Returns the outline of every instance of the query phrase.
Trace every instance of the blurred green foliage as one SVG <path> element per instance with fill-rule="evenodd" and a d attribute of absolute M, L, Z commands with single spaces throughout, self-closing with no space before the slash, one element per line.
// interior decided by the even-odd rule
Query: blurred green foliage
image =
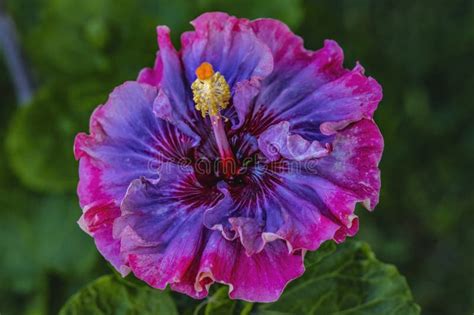
<path fill-rule="evenodd" d="M 289 24 L 295 32 L 303 37 L 308 48 L 319 49 L 326 38 L 336 39 L 345 50 L 347 67 L 352 67 L 358 59 L 365 67 L 368 75 L 375 77 L 384 87 L 384 98 L 375 116 L 384 136 L 386 147 L 381 165 L 383 184 L 380 204 L 373 214 L 360 209 L 361 227 L 358 238 L 368 241 L 381 259 L 396 264 L 406 277 L 418 302 L 426 314 L 462 314 L 474 311 L 474 229 L 474 197 L 471 186 L 474 151 L 474 129 L 470 121 L 474 114 L 474 2 L 467 0 L 378 1 L 374 0 L 345 1 L 249 0 L 139 0 L 13 0 L 5 4 L 17 24 L 24 51 L 39 89 L 33 102 L 22 109 L 16 106 L 10 79 L 0 54 L 0 227 L 0 308 L 1 314 L 54 314 L 70 295 L 90 280 L 108 271 L 103 260 L 99 259 L 92 240 L 74 224 L 81 213 L 74 193 L 77 177 L 77 165 L 72 156 L 72 142 L 77 131 L 87 131 L 88 117 L 95 106 L 105 101 L 112 88 L 126 80 L 133 80 L 141 68 L 152 65 L 156 52 L 155 27 L 159 24 L 169 25 L 176 44 L 181 32 L 190 28 L 188 22 L 204 11 L 219 10 L 247 18 L 275 17 Z"/>

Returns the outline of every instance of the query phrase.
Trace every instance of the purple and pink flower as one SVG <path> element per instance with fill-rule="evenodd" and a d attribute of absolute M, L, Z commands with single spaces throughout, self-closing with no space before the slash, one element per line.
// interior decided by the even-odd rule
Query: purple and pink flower
<path fill-rule="evenodd" d="M 381 87 L 375 80 L 364 75 L 364 69 L 358 63 L 352 71 L 343 68 L 343 52 L 336 42 L 326 39 L 323 49 L 313 52 L 305 49 L 301 38 L 293 34 L 284 23 L 270 19 L 249 20 L 236 18 L 223 13 L 205 13 L 192 22 L 195 30 L 181 35 L 181 50 L 177 51 L 172 44 L 167 26 L 157 27 L 159 50 L 154 67 L 142 70 L 136 81 L 125 83 L 114 90 L 105 104 L 98 107 L 92 115 L 89 135 L 80 133 L 75 140 L 75 157 L 80 160 L 78 193 L 83 214 L 79 222 L 82 228 L 94 238 L 99 251 L 123 276 L 130 272 L 153 287 L 163 289 L 169 284 L 172 289 L 199 299 L 207 296 L 209 287 L 215 282 L 229 285 L 231 298 L 262 302 L 276 301 L 288 282 L 304 274 L 304 252 L 316 250 L 326 240 L 341 242 L 357 233 L 359 222 L 354 212 L 356 203 L 360 202 L 371 211 L 379 201 L 380 173 L 378 166 L 383 151 L 383 139 L 372 117 L 382 97 Z"/>

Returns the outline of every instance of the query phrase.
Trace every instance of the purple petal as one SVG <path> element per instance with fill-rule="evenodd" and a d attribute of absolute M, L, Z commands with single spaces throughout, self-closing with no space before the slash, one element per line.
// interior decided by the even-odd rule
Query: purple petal
<path fill-rule="evenodd" d="M 83 208 L 83 214 L 79 220 L 79 224 L 84 231 L 93 237 L 96 245 L 100 253 L 124 276 L 129 272 L 128 262 L 122 257 L 120 250 L 120 240 L 114 239 L 113 236 L 113 221 L 120 216 L 120 210 L 119 206 L 112 202 L 102 202 L 98 201 Z"/>
<path fill-rule="evenodd" d="M 146 68 L 141 71 L 137 80 L 140 83 L 146 83 L 160 88 L 160 99 L 158 108 L 166 111 L 166 116 L 162 116 L 160 110 L 156 111 L 158 117 L 165 119 L 176 125 L 186 133 L 194 138 L 198 135 L 202 136 L 208 134 L 208 128 L 205 121 L 201 118 L 199 113 L 195 110 L 190 88 L 190 84 L 185 78 L 185 71 L 181 61 L 180 55 L 174 47 L 171 41 L 169 28 L 165 26 L 159 26 L 157 29 L 157 38 L 159 47 L 159 51 L 153 68 Z"/>
<path fill-rule="evenodd" d="M 194 287 L 198 290 L 208 291 L 205 285 L 214 281 L 226 284 L 230 287 L 229 294 L 231 298 L 245 300 L 253 302 L 272 302 L 277 300 L 288 282 L 302 275 L 304 271 L 302 252 L 291 254 L 283 241 L 276 241 L 269 244 L 260 253 L 248 256 L 243 248 L 239 243 L 226 240 L 219 233 L 214 232 L 209 239 L 200 259 L 199 268 L 196 279 L 197 283 Z M 173 289 L 182 289 L 187 283 L 179 284 L 173 284 Z"/>
<path fill-rule="evenodd" d="M 274 68 L 277 70 L 282 67 L 293 64 L 300 59 L 304 60 L 309 58 L 312 52 L 305 50 L 303 46 L 303 39 L 291 32 L 287 25 L 277 20 L 265 18 L 263 18 L 251 21 L 251 26 L 255 33 L 258 39 L 265 43 L 270 49 L 272 53 L 274 61 Z"/>
<path fill-rule="evenodd" d="M 172 289 L 189 295 L 195 298 L 207 297 L 209 286 L 215 281 L 227 284 L 231 287 L 230 297 L 261 302 L 267 302 L 276 300 L 288 282 L 302 274 L 304 270 L 302 252 L 290 254 L 284 242 L 273 242 L 258 253 L 248 257 L 239 241 L 232 242 L 224 239 L 220 233 L 208 230 L 202 224 L 202 216 L 206 208 L 211 207 L 221 196 L 217 190 L 200 186 L 197 182 L 192 168 L 170 164 L 163 165 L 159 180 L 151 181 L 145 179 L 137 180 L 132 183 L 122 204 L 122 216 L 114 221 L 114 236 L 121 241 L 120 251 L 129 264 L 133 273 L 153 287 L 164 289 L 168 283 Z"/>
<path fill-rule="evenodd" d="M 206 211 L 204 218 L 204 224 L 209 228 L 222 231 L 224 238 L 234 240 L 237 236 L 245 249 L 247 255 L 254 255 L 260 252 L 270 243 L 278 239 L 282 239 L 286 241 L 289 250 L 307 249 L 314 250 L 318 248 L 322 242 L 332 239 L 334 235 L 343 225 L 331 211 L 318 194 L 322 184 L 331 185 L 326 189 L 336 189 L 333 185 L 313 175 L 294 173 L 288 170 L 269 169 L 273 166 L 266 166 L 269 168 L 258 171 L 253 170 L 251 175 L 254 179 L 242 188 L 229 186 L 221 187 L 225 197 L 214 207 Z"/>
<path fill-rule="evenodd" d="M 154 116 L 152 105 L 157 92 L 155 88 L 130 82 L 115 89 L 106 104 L 97 108 L 92 116 L 90 126 L 90 135 L 80 134 L 76 137 L 75 146 L 75 155 L 79 161 L 79 176 L 78 195 L 84 212 L 79 222 L 82 228 L 94 238 L 97 247 L 103 256 L 123 274 L 128 272 L 128 260 L 122 257 L 120 251 L 121 241 L 113 238 L 112 229 L 114 220 L 120 216 L 119 205 L 130 182 L 134 179 L 144 176 L 151 178 L 157 178 L 157 167 L 163 163 L 169 161 L 179 162 L 185 159 L 194 142 L 170 124 Z"/>
<path fill-rule="evenodd" d="M 353 122 L 363 119 L 371 119 L 382 97 L 382 92 L 381 87 L 373 78 L 364 76 L 364 69 L 358 65 L 350 72 L 331 82 L 324 85 L 308 97 L 297 104 L 293 110 L 298 112 L 298 118 L 291 118 L 292 130 L 304 136 L 315 138 L 310 135 L 315 134 L 315 125 L 319 125 L 323 134 L 327 135 L 331 135 Z M 330 124 L 332 128 L 326 127 Z M 283 115 L 288 117 L 288 113 Z"/>
<path fill-rule="evenodd" d="M 261 79 L 251 78 L 253 79 L 243 81 L 236 84 L 234 91 L 233 100 L 233 106 L 230 108 L 237 113 L 238 122 L 233 124 L 233 129 L 238 129 L 244 124 L 246 119 L 252 118 L 249 115 L 252 105 L 255 101 L 255 99 L 260 92 L 261 84 Z"/>
<path fill-rule="evenodd" d="M 256 20 L 254 28 L 259 38 L 272 48 L 275 61 L 275 67 L 273 72 L 263 80 L 257 100 L 240 110 L 240 116 L 247 116 L 247 130 L 255 135 L 259 135 L 271 125 L 287 120 L 291 126 L 291 132 L 304 137 L 308 140 L 320 140 L 353 122 L 365 118 L 371 118 L 382 96 L 381 87 L 374 79 L 365 77 L 363 68 L 358 64 L 351 72 L 342 67 L 343 55 L 341 48 L 334 41 L 326 40 L 324 48 L 314 52 L 306 51 L 302 45 L 302 41 L 281 24 L 271 20 Z M 286 43 L 292 54 L 287 54 L 286 46 L 280 42 Z M 274 44 L 278 37 L 279 44 Z"/>
<path fill-rule="evenodd" d="M 164 289 L 168 283 L 179 282 L 188 268 L 191 268 L 193 260 L 200 253 L 201 239 L 205 230 L 202 224 L 202 215 L 205 209 L 213 205 L 220 197 L 220 193 L 214 188 L 205 188 L 199 184 L 194 174 L 192 167 L 166 163 L 161 166 L 159 179 L 151 181 L 143 178 L 133 181 L 121 206 L 122 216 L 114 221 L 114 237 L 121 240 L 121 253 L 128 260 L 132 272 L 139 278 L 156 288 Z"/>
<path fill-rule="evenodd" d="M 287 107 L 294 107 L 296 104 L 310 95 L 317 89 L 323 85 L 338 78 L 348 71 L 342 67 L 343 56 L 341 48 L 333 41 L 326 40 L 324 47 L 316 52 L 306 53 L 295 55 L 293 59 L 286 59 L 275 66 L 274 71 L 262 81 L 261 92 L 252 106 L 250 113 L 252 118 L 248 127 L 251 132 L 257 135 L 267 128 L 271 123 L 279 122 L 277 114 L 285 114 Z M 291 33 L 285 36 L 296 36 Z M 291 116 L 299 113 L 292 112 Z"/>
<path fill-rule="evenodd" d="M 90 136 L 82 133 L 75 138 L 75 157 L 80 160 L 79 172 L 80 178 L 78 190 L 81 205 L 85 206 L 98 200 L 110 200 L 121 201 L 127 188 L 132 180 L 145 176 L 149 178 L 157 178 L 156 168 L 161 164 L 170 161 L 178 162 L 186 159 L 190 150 L 195 144 L 193 140 L 180 132 L 177 128 L 161 119 L 157 118 L 153 113 L 153 103 L 157 93 L 157 88 L 132 82 L 128 82 L 115 89 L 110 96 L 106 104 L 97 108 L 91 117 L 90 130 Z"/>
<path fill-rule="evenodd" d="M 328 156 L 318 160 L 315 165 L 315 169 L 320 176 L 325 178 L 340 187 L 355 194 L 359 200 L 363 201 L 364 206 L 369 210 L 373 210 L 378 202 L 380 187 L 380 171 L 377 166 L 381 158 L 384 144 L 382 136 L 376 124 L 371 120 L 364 119 L 351 125 L 337 134 L 333 143 L 333 152 Z"/>
<path fill-rule="evenodd" d="M 347 235 L 352 236 L 358 231 L 358 220 L 354 210 L 357 202 L 363 202 L 370 210 L 377 204 L 380 187 L 380 179 L 378 166 L 383 148 L 383 140 L 375 124 L 368 119 L 353 124 L 337 134 L 332 144 L 334 150 L 322 157 L 300 162 L 280 161 L 262 165 L 250 169 L 243 187 L 224 185 L 219 186 L 225 197 L 214 207 L 207 210 L 204 217 L 204 224 L 209 228 L 222 231 L 224 237 L 231 240 L 239 238 L 249 256 L 263 250 L 267 243 L 279 239 L 286 240 L 290 249 L 303 249 L 316 250 L 325 240 L 334 239 L 339 242 L 343 241 Z"/>
<path fill-rule="evenodd" d="M 290 125 L 286 120 L 270 127 L 259 136 L 258 140 L 259 148 L 264 155 L 271 161 L 275 161 L 284 158 L 290 160 L 300 161 L 322 157 L 328 155 L 330 151 L 328 147 L 321 144 L 316 140 L 312 141 L 308 141 L 298 134 L 290 134 Z"/>
<path fill-rule="evenodd" d="M 160 85 L 162 81 L 164 69 L 163 61 L 158 52 L 157 55 L 153 68 L 145 68 L 141 70 L 136 81 L 140 83 L 147 84 L 154 86 L 160 86 Z"/>
<path fill-rule="evenodd" d="M 183 59 L 186 69 L 186 75 L 188 82 L 193 82 L 196 78 L 194 71 L 203 62 L 208 62 L 218 71 L 224 76 L 231 87 L 236 83 L 242 81 L 255 77 L 263 78 L 269 74 L 273 68 L 273 59 L 269 48 L 256 37 L 252 29 L 248 20 L 235 18 L 224 13 L 206 13 L 201 15 L 191 23 L 195 27 L 195 31 L 184 33 L 181 38 Z"/>

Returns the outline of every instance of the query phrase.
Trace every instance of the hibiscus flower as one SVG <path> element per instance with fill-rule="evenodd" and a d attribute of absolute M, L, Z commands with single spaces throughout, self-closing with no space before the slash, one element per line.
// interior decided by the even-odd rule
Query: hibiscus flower
<path fill-rule="evenodd" d="M 181 49 L 177 51 L 171 42 L 167 26 L 157 27 L 159 50 L 154 67 L 142 70 L 136 81 L 125 83 L 114 90 L 105 104 L 98 107 L 91 117 L 90 134 L 78 134 L 75 143 L 75 156 L 80 162 L 78 192 L 83 214 L 79 222 L 82 228 L 92 236 L 100 253 L 124 275 L 130 272 L 153 287 L 163 289 L 169 284 L 172 289 L 199 299 L 207 296 L 210 286 L 216 282 L 228 285 L 230 298 L 262 302 L 276 301 L 287 283 L 304 273 L 304 252 L 316 250 L 326 240 L 341 242 L 358 231 L 358 218 L 354 213 L 356 203 L 360 202 L 371 211 L 378 202 L 380 187 L 379 161 L 383 150 L 383 139 L 372 117 L 382 97 L 381 87 L 375 80 L 364 75 L 364 69 L 358 63 L 352 71 L 343 68 L 343 52 L 336 42 L 327 39 L 322 49 L 313 52 L 305 49 L 301 38 L 293 34 L 284 23 L 271 19 L 248 20 L 236 18 L 223 13 L 205 13 L 192 22 L 195 30 L 181 35 Z"/>

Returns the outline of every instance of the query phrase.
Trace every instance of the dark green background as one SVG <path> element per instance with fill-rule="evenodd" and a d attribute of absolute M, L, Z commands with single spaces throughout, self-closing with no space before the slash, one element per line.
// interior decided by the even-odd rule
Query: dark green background
<path fill-rule="evenodd" d="M 362 226 L 357 238 L 368 241 L 380 259 L 395 264 L 406 277 L 424 314 L 470 314 L 474 309 L 474 220 L 473 167 L 474 159 L 474 1 L 449 1 L 374 1 L 220 0 L 140 0 L 13 0 L 6 2 L 7 10 L 16 21 L 22 46 L 37 88 L 33 103 L 20 109 L 16 102 L 12 84 L 0 53 L 0 256 L 0 314 L 54 314 L 69 296 L 84 284 L 102 274 L 110 272 L 107 265 L 97 254 L 91 239 L 79 230 L 75 222 L 80 215 L 75 194 L 78 167 L 72 156 L 72 143 L 76 132 L 87 130 L 88 119 L 93 108 L 104 101 L 113 87 L 126 80 L 133 80 L 142 67 L 152 65 L 156 51 L 155 26 L 161 24 L 170 25 L 176 43 L 181 32 L 190 28 L 188 22 L 203 11 L 224 10 L 242 17 L 276 17 L 288 23 L 296 33 L 303 37 L 307 48 L 318 49 L 326 38 L 336 39 L 346 54 L 345 65 L 350 68 L 359 60 L 366 69 L 366 73 L 380 81 L 384 90 L 384 97 L 375 116 L 385 138 L 385 151 L 381 164 L 383 185 L 380 204 L 373 214 L 358 208 Z"/>

